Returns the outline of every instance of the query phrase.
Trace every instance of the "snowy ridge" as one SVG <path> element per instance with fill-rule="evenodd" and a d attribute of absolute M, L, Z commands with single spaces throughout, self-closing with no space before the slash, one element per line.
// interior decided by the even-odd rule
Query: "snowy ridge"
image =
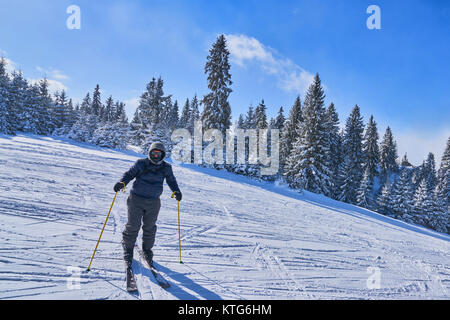
<path fill-rule="evenodd" d="M 82 271 L 86 269 L 113 197 L 112 186 L 140 155 L 130 151 L 122 152 L 100 148 L 59 138 L 28 135 L 9 136 L 1 135 L 0 140 L 0 288 L 0 299 L 300 299 L 450 299 L 450 236 L 398 221 L 358 207 L 306 192 L 299 194 L 282 186 L 256 181 L 226 172 L 189 165 L 173 164 L 174 172 L 183 193 L 181 205 L 182 264 L 178 263 L 178 227 L 176 201 L 170 198 L 170 189 L 165 185 L 154 253 L 158 268 L 172 287 L 165 291 L 155 283 L 150 272 L 136 253 L 133 266 L 140 292 L 136 298 L 125 291 L 125 279 L 121 245 L 121 233 L 126 220 L 126 194 L 119 193 L 89 273 L 82 273 L 79 288 L 71 286 L 74 275 L 67 267 L 79 267 Z M 369 288 L 367 284 L 370 274 L 367 268 L 379 268 L 380 288 Z"/>

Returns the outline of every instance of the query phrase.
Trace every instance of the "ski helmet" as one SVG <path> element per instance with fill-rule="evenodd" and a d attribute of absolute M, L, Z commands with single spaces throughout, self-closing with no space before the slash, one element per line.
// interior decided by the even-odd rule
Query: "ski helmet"
<path fill-rule="evenodd" d="M 160 142 L 153 142 L 150 147 L 148 155 L 149 160 L 153 163 L 156 164 L 161 164 L 165 156 L 166 151 L 164 145 Z"/>

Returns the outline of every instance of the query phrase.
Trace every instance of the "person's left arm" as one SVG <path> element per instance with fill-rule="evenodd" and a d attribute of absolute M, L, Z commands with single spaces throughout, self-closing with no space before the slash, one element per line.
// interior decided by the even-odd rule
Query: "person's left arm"
<path fill-rule="evenodd" d="M 169 164 L 168 164 L 165 171 L 165 175 L 166 181 L 172 191 L 172 192 L 176 192 L 175 197 L 176 195 L 177 200 L 181 200 L 181 192 L 179 188 L 178 184 L 175 177 L 173 173 L 172 166 Z"/>

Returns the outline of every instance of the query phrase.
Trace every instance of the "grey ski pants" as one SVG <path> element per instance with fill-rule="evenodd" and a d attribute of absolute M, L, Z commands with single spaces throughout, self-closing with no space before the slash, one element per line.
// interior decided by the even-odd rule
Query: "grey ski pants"
<path fill-rule="evenodd" d="M 153 248 L 157 228 L 156 223 L 161 204 L 160 199 L 146 199 L 133 194 L 130 194 L 127 200 L 128 214 L 128 221 L 122 233 L 123 237 L 122 244 L 126 250 L 133 250 L 142 223 L 143 235 L 143 250 L 149 250 Z"/>

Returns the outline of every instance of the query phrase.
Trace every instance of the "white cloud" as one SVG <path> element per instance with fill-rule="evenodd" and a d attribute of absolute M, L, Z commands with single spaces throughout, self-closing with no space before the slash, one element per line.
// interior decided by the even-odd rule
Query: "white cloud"
<path fill-rule="evenodd" d="M 38 67 L 37 65 L 36 70 L 44 74 L 45 77 L 61 80 L 67 80 L 70 78 L 66 75 L 61 71 L 60 70 L 51 68 L 47 70 L 48 69 L 41 68 L 39 65 Z"/>
<path fill-rule="evenodd" d="M 404 154 L 407 153 L 409 161 L 414 165 L 420 165 L 427 158 L 429 151 L 434 154 L 437 165 L 439 165 L 446 146 L 447 141 L 450 136 L 450 130 L 446 129 L 436 133 L 412 132 L 401 132 L 396 135 L 394 131 L 394 137 L 397 141 L 400 161 L 402 159 Z"/>
<path fill-rule="evenodd" d="M 282 89 L 288 92 L 304 93 L 307 89 L 313 80 L 314 75 L 310 73 L 296 64 L 291 60 L 280 55 L 273 49 L 264 45 L 255 38 L 244 35 L 236 35 L 231 34 L 225 35 L 227 42 L 227 47 L 230 51 L 231 61 L 235 63 L 241 67 L 245 67 L 247 62 L 256 61 L 265 73 L 276 76 L 278 81 L 278 86 Z"/>
<path fill-rule="evenodd" d="M 49 91 L 52 93 L 54 93 L 58 91 L 63 91 L 61 90 L 67 91 L 68 89 L 63 83 L 57 80 L 51 79 L 47 79 L 49 87 Z M 29 79 L 29 81 L 31 84 L 35 84 L 39 82 L 39 81 L 43 79 Z"/>

